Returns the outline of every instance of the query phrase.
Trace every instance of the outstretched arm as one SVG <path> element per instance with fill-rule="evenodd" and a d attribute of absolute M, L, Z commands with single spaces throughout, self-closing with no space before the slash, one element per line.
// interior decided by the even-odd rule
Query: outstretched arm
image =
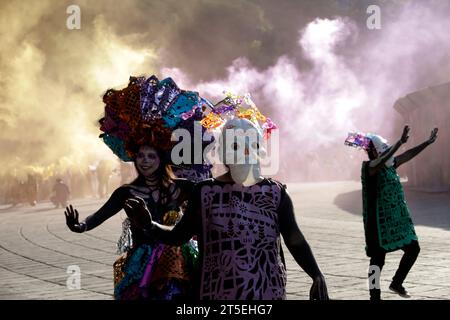
<path fill-rule="evenodd" d="M 403 130 L 403 132 L 401 138 L 391 147 L 387 153 L 381 156 L 375 160 L 370 161 L 369 164 L 369 175 L 373 176 L 374 175 L 385 165 L 386 161 L 390 159 L 398 150 L 403 143 L 406 143 L 409 138 L 409 132 L 410 128 L 406 125 Z"/>
<path fill-rule="evenodd" d="M 396 168 L 412 159 L 420 153 L 428 146 L 433 143 L 434 143 L 437 138 L 438 128 L 434 128 L 432 131 L 429 139 L 415 147 L 408 150 L 403 153 L 395 158 L 396 160 Z"/>
<path fill-rule="evenodd" d="M 168 245 L 179 246 L 185 243 L 190 240 L 195 233 L 195 226 L 189 220 L 189 216 L 184 215 L 181 219 L 176 225 L 171 227 L 162 225 L 155 222 L 152 222 L 150 229 L 144 229 L 144 232 L 149 236 L 163 243 Z"/>
<path fill-rule="evenodd" d="M 198 216 L 196 212 L 195 200 L 189 201 L 188 206 L 185 213 L 179 222 L 174 226 L 168 226 L 162 225 L 152 220 L 151 214 L 145 204 L 144 200 L 138 197 L 126 199 L 124 208 L 128 215 L 134 222 L 137 225 L 141 227 L 148 238 L 156 240 L 168 245 L 179 246 L 188 241 L 194 234 L 198 234 L 199 225 Z"/>
<path fill-rule="evenodd" d="M 66 223 L 70 230 L 77 233 L 80 233 L 91 230 L 98 226 L 106 220 L 114 215 L 122 209 L 124 201 L 125 194 L 125 190 L 122 188 L 118 188 L 120 189 L 115 190 L 111 196 L 105 204 L 96 212 L 87 217 L 83 222 L 79 222 L 79 212 L 70 205 L 65 210 Z"/>
<path fill-rule="evenodd" d="M 310 291 L 310 299 L 328 300 L 328 296 L 327 289 L 324 277 L 320 270 L 310 247 L 308 243 L 299 228 L 296 222 L 294 212 L 292 201 L 288 193 L 285 192 L 279 209 L 280 227 L 280 231 L 286 245 L 296 261 L 299 265 L 313 280 L 313 284 Z"/>

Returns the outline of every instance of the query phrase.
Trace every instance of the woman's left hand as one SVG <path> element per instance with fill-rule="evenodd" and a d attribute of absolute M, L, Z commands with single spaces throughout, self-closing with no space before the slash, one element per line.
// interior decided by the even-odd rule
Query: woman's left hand
<path fill-rule="evenodd" d="M 150 227 L 152 223 L 152 218 L 144 200 L 139 197 L 133 197 L 135 198 L 130 198 L 125 201 L 124 208 L 125 211 L 132 222 L 139 227 L 144 229 Z"/>
<path fill-rule="evenodd" d="M 321 275 L 315 278 L 311 287 L 310 292 L 310 300 L 329 300 L 325 278 Z"/>

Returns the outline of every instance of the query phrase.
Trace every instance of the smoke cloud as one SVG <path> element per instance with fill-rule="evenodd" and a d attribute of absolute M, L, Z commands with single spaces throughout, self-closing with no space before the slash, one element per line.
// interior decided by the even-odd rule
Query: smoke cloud
<path fill-rule="evenodd" d="M 450 28 L 449 18 L 450 6 L 447 1 L 288 1 L 137 1 L 47 1 L 1 1 L 0 6 L 0 33 L 2 41 L 0 48 L 0 172 L 22 172 L 34 168 L 85 166 L 101 159 L 114 159 L 112 153 L 100 142 L 97 121 L 102 115 L 103 107 L 101 97 L 108 88 L 125 86 L 130 75 L 147 75 L 170 76 L 183 88 L 196 91 L 214 101 L 226 90 L 242 93 L 250 92 L 259 109 L 279 125 L 282 139 L 280 177 L 294 180 L 345 179 L 358 176 L 360 162 L 365 155 L 342 145 L 348 131 L 355 130 L 378 132 L 390 139 L 398 138 L 398 124 L 403 121 L 392 107 L 396 99 L 412 91 L 448 81 L 450 39 L 444 35 Z M 81 8 L 81 30 L 66 29 L 66 8 L 74 3 Z M 366 9 L 371 4 L 379 5 L 381 12 L 381 30 L 368 30 Z"/>

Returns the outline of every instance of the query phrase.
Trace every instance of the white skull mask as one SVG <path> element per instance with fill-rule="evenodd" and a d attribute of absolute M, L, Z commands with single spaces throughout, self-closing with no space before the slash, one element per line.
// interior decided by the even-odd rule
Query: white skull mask
<path fill-rule="evenodd" d="M 261 180 L 260 158 L 265 152 L 262 147 L 263 137 L 260 130 L 249 120 L 240 118 L 236 118 L 228 121 L 224 124 L 220 138 L 219 153 L 221 157 L 221 161 L 229 167 L 231 175 L 234 181 L 245 186 L 251 186 Z"/>
<path fill-rule="evenodd" d="M 391 147 L 391 145 L 389 145 L 387 140 L 381 136 L 373 134 L 372 134 L 368 136 L 372 142 L 378 154 L 378 157 L 387 152 Z M 394 162 L 394 157 L 392 156 L 386 161 L 385 166 L 389 167 L 393 166 Z"/>

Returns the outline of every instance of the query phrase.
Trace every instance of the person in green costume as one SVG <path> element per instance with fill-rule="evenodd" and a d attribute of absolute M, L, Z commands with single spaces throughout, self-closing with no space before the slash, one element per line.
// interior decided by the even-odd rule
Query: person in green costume
<path fill-rule="evenodd" d="M 372 134 L 354 136 L 351 144 L 347 143 L 350 137 L 346 139 L 346 144 L 364 148 L 367 152 L 370 161 L 363 161 L 361 172 L 363 207 L 363 216 L 366 245 L 366 255 L 370 257 L 369 276 L 369 291 L 371 300 L 381 300 L 381 291 L 379 285 L 379 276 L 384 265 L 386 253 L 400 250 L 405 251 L 390 285 L 389 289 L 403 297 L 409 297 L 403 285 L 404 280 L 415 262 L 420 251 L 418 240 L 404 195 L 403 188 L 396 170 L 400 166 L 412 159 L 437 139 L 438 128 L 433 129 L 429 138 L 424 142 L 410 149 L 399 155 L 394 156 L 401 146 L 408 141 L 410 128 L 405 126 L 401 137 L 395 144 L 389 145 L 386 139 L 378 135 Z"/>

